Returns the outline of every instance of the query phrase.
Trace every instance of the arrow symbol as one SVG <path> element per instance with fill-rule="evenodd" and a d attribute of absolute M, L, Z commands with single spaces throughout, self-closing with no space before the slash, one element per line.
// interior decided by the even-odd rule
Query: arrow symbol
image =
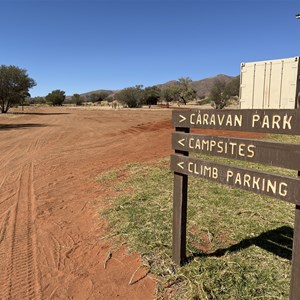
<path fill-rule="evenodd" d="M 177 167 L 178 165 L 181 169 L 185 169 L 184 168 L 183 166 L 184 162 L 179 162 L 181 163 L 177 163 Z"/>
<path fill-rule="evenodd" d="M 178 143 L 183 146 L 185 146 L 184 141 L 186 140 L 184 139 L 180 139 L 182 140 L 178 140 Z"/>
<path fill-rule="evenodd" d="M 178 116 L 182 119 L 179 120 L 179 124 L 180 123 L 186 120 L 186 117 L 185 117 L 181 115 Z"/>

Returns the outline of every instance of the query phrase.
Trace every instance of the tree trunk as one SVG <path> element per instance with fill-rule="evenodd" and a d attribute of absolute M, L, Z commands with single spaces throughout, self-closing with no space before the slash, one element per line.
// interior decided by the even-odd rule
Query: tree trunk
<path fill-rule="evenodd" d="M 184 97 L 182 96 L 181 95 L 181 99 L 184 105 L 188 104 L 187 103 Z"/>
<path fill-rule="evenodd" d="M 3 113 L 7 113 L 10 107 L 10 101 L 7 101 L 6 106 L 4 102 L 3 105 L 4 103 L 3 108 Z"/>

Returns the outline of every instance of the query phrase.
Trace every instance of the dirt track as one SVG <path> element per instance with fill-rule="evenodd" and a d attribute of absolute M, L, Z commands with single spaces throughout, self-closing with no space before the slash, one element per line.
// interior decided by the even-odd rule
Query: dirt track
<path fill-rule="evenodd" d="M 95 177 L 100 173 L 128 162 L 145 161 L 170 154 L 171 125 L 170 120 L 171 112 L 167 110 L 139 111 L 117 110 L 113 111 L 89 111 L 59 108 L 53 109 L 28 109 L 25 114 L 0 116 L 0 255 L 0 299 L 152 299 L 155 291 L 155 281 L 148 276 L 133 285 L 128 286 L 128 282 L 140 263 L 138 255 L 128 255 L 124 249 L 118 250 L 109 261 L 105 270 L 103 265 L 111 246 L 107 241 L 98 238 L 107 234 L 104 224 L 99 218 L 98 212 L 102 197 L 100 184 L 95 181 Z"/>
<path fill-rule="evenodd" d="M 102 172 L 115 168 L 129 162 L 141 162 L 167 156 L 171 153 L 171 110 L 81 110 L 61 108 L 36 109 L 32 108 L 23 114 L 0 115 L 0 287 L 0 299 L 128 299 L 145 300 L 154 298 L 155 288 L 155 279 L 145 275 L 145 270 L 141 269 L 135 275 L 135 280 L 141 278 L 137 283 L 128 286 L 129 281 L 141 263 L 138 255 L 129 255 L 126 251 L 125 247 L 114 252 L 105 269 L 104 264 L 112 246 L 107 239 L 100 239 L 109 233 L 104 221 L 99 218 L 98 212 L 105 197 L 105 190 L 95 178 Z M 262 134 L 251 134 L 226 132 L 227 135 L 238 135 L 242 137 L 258 137 Z M 207 134 L 225 134 L 211 129 Z"/>

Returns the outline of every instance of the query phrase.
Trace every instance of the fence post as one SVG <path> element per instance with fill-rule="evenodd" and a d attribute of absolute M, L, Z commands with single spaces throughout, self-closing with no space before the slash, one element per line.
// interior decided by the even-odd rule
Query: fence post
<path fill-rule="evenodd" d="M 188 183 L 188 176 L 175 172 L 174 173 L 173 201 L 173 217 L 172 252 L 174 262 L 178 265 L 182 265 L 183 262 L 186 257 L 186 233 L 187 211 L 187 205 Z M 187 128 L 177 128 L 176 126 L 176 131 L 179 132 L 189 133 L 191 129 Z M 188 157 L 188 152 L 186 151 L 175 150 L 175 153 L 183 155 Z"/>

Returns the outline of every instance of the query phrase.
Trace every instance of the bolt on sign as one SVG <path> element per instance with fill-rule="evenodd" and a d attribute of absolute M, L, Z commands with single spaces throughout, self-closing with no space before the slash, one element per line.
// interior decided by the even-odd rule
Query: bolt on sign
<path fill-rule="evenodd" d="M 245 110 L 174 110 L 172 118 L 176 131 L 172 135 L 172 148 L 176 151 L 171 157 L 171 168 L 174 173 L 173 208 L 173 260 L 180 266 L 186 258 L 186 230 L 187 210 L 188 176 L 204 178 L 213 182 L 223 183 L 227 185 L 289 202 L 295 204 L 295 217 L 293 247 L 292 270 L 290 293 L 290 300 L 300 300 L 300 178 L 300 144 L 279 143 L 259 140 L 197 134 L 190 134 L 190 128 L 194 128 L 266 133 L 296 135 L 300 135 L 300 109 L 287 109 L 283 110 L 273 109 Z M 222 157 L 286 168 L 298 171 L 298 177 L 281 176 L 277 174 L 238 167 L 196 158 L 189 157 L 190 152 Z"/>

